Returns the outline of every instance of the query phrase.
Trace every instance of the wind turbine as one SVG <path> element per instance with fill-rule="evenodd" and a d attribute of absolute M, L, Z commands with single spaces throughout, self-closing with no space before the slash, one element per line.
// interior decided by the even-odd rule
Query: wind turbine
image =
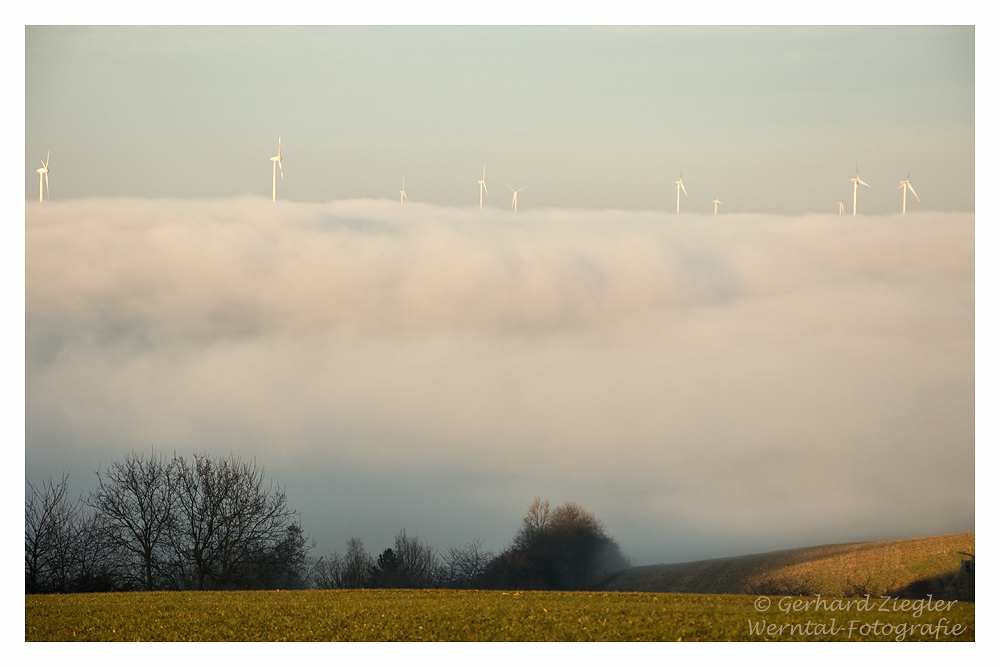
<path fill-rule="evenodd" d="M 508 187 L 513 193 L 512 207 L 515 213 L 517 212 L 517 194 L 521 191 L 526 188 L 526 186 L 519 189 L 515 191 L 508 183 Z"/>
<path fill-rule="evenodd" d="M 839 206 L 839 215 L 843 215 L 844 209 L 843 202 L 838 202 Z"/>
<path fill-rule="evenodd" d="M 47 158 L 42 164 L 42 168 L 37 169 L 36 172 L 39 173 L 40 180 L 39 187 L 39 198 L 40 204 L 43 200 L 43 193 L 42 186 L 43 176 L 44 178 L 45 189 L 48 190 L 48 165 L 50 156 L 50 152 L 47 152 Z M 905 204 L 904 209 L 905 211 Z"/>
<path fill-rule="evenodd" d="M 403 189 L 399 191 L 401 196 L 400 203 L 402 204 L 404 199 L 409 199 L 406 197 L 405 190 L 405 175 L 402 182 L 403 184 Z"/>
<path fill-rule="evenodd" d="M 677 206 L 676 211 L 678 215 L 679 213 L 680 193 L 683 188 L 685 196 L 689 196 L 682 182 L 682 173 L 681 175 L 681 179 L 675 182 L 677 190 Z"/>
<path fill-rule="evenodd" d="M 857 190 L 858 184 L 871 188 L 871 186 L 861 180 L 859 177 L 856 164 L 856 177 L 852 178 L 851 180 L 854 185 L 853 200 L 853 215 L 856 216 Z"/>
<path fill-rule="evenodd" d="M 905 216 L 906 208 L 906 196 L 907 188 L 912 192 L 919 202 L 919 198 L 916 193 L 913 189 L 909 182 L 909 172 L 907 178 L 907 179 L 901 182 L 900 188 L 896 188 L 898 189 L 903 188 L 903 207 L 902 212 Z"/>
<path fill-rule="evenodd" d="M 721 201 L 720 201 L 716 198 L 713 202 L 715 206 L 714 214 L 717 215 L 718 207 L 718 205 L 722 203 Z"/>
<path fill-rule="evenodd" d="M 281 147 L 281 136 L 279 132 L 278 149 L 278 155 L 270 158 L 273 164 L 273 174 L 272 197 L 272 201 L 276 201 L 276 182 L 278 171 L 281 171 L 282 182 L 283 180 L 283 170 L 281 170 L 281 157 L 280 153 Z"/>
<path fill-rule="evenodd" d="M 486 187 L 485 180 L 485 174 L 486 166 L 484 162 L 483 178 L 477 182 L 480 184 L 480 210 L 483 206 L 483 193 L 485 190 L 488 198 L 488 191 Z"/>

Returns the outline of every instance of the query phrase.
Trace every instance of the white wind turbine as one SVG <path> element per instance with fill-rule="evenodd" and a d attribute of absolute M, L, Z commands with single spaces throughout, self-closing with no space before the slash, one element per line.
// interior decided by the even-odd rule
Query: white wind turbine
<path fill-rule="evenodd" d="M 858 184 L 871 188 L 871 186 L 861 180 L 858 175 L 857 166 L 856 167 L 856 177 L 852 178 L 851 180 L 854 185 L 853 190 L 853 215 L 856 216 L 857 202 L 857 190 Z"/>
<path fill-rule="evenodd" d="M 896 188 L 898 189 L 903 188 L 903 207 L 902 212 L 905 216 L 906 208 L 906 196 L 907 188 L 912 192 L 917 199 L 918 203 L 920 200 L 915 191 L 912 187 L 909 182 L 909 172 L 907 178 L 907 179 L 901 182 L 900 188 Z"/>
<path fill-rule="evenodd" d="M 718 205 L 722 203 L 721 201 L 716 198 L 713 202 L 715 206 L 714 213 L 716 216 L 718 209 Z"/>
<path fill-rule="evenodd" d="M 50 152 L 47 152 L 47 158 L 42 164 L 42 168 L 37 169 L 36 172 L 39 173 L 40 180 L 39 185 L 39 198 L 40 204 L 43 200 L 43 177 L 44 179 L 45 188 L 47 191 L 49 187 L 48 180 L 48 171 L 49 173 L 48 165 L 50 156 Z"/>
<path fill-rule="evenodd" d="M 679 215 L 679 211 L 680 195 L 682 189 L 684 192 L 685 196 L 689 196 L 682 182 L 682 173 L 681 178 L 675 182 L 677 191 L 677 206 L 676 211 Z"/>
<path fill-rule="evenodd" d="M 843 202 L 838 202 L 839 206 L 839 215 L 843 215 L 844 209 Z"/>
<path fill-rule="evenodd" d="M 521 191 L 526 188 L 526 186 L 519 189 L 515 191 L 508 183 L 508 187 L 513 193 L 512 207 L 515 213 L 517 212 L 517 194 Z"/>
<path fill-rule="evenodd" d="M 483 192 L 485 191 L 488 198 L 488 191 L 486 187 L 485 180 L 485 174 L 486 166 L 484 162 L 483 178 L 477 182 L 480 184 L 480 210 L 483 206 Z"/>
<path fill-rule="evenodd" d="M 282 182 L 283 180 L 283 170 L 281 170 L 281 136 L 279 132 L 278 149 L 278 155 L 270 158 L 273 164 L 272 201 L 276 201 L 276 181 L 279 170 L 281 171 Z"/>
<path fill-rule="evenodd" d="M 405 176 L 404 176 L 402 181 L 403 187 L 403 189 L 399 191 L 401 197 L 400 200 L 401 205 L 405 199 L 409 199 L 406 197 L 405 190 Z"/>

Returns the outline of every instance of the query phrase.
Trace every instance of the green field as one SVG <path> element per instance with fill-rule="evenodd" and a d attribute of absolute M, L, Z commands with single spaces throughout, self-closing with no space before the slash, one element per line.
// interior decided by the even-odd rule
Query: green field
<path fill-rule="evenodd" d="M 857 610 L 858 600 L 818 599 L 827 608 L 814 609 L 817 599 L 754 596 L 604 592 L 523 592 L 430 590 L 355 590 L 323 591 L 175 592 L 25 596 L 25 641 L 637 641 L 858 640 L 894 641 L 900 629 L 907 633 L 905 641 L 974 641 L 974 603 L 952 603 L 950 609 L 877 611 L 882 600 L 871 600 L 869 610 Z M 781 608 L 797 600 L 810 608 L 784 612 Z M 828 607 L 852 603 L 850 611 Z M 765 605 L 770 605 L 766 612 L 756 611 L 755 604 Z M 759 634 L 751 635 L 751 623 L 757 626 Z M 956 633 L 946 636 L 940 626 Z M 808 622 L 826 624 L 822 630 Z"/>

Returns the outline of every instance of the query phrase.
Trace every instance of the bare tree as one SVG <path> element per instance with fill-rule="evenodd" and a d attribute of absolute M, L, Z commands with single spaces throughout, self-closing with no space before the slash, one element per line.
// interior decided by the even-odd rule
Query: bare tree
<path fill-rule="evenodd" d="M 94 511 L 88 512 L 82 508 L 77 524 L 77 538 L 75 542 L 74 561 L 77 574 L 71 583 L 70 592 L 107 592 L 120 588 L 121 568 L 119 554 L 113 541 L 106 521 L 103 516 Z"/>
<path fill-rule="evenodd" d="M 258 469 L 254 461 L 244 462 L 232 456 L 224 459 L 213 459 L 205 454 L 196 454 L 191 462 L 179 457 L 174 458 L 178 477 L 177 518 L 172 527 L 170 540 L 177 558 L 182 585 L 199 589 L 245 587 L 254 583 L 261 554 L 267 554 L 288 537 L 287 530 L 297 514 L 288 507 L 286 493 L 279 487 L 264 486 L 264 470 Z"/>
<path fill-rule="evenodd" d="M 311 570 L 308 553 L 314 544 L 304 532 L 298 522 L 286 525 L 284 537 L 269 550 L 262 554 L 256 566 L 261 587 L 275 589 L 298 589 L 307 588 Z"/>
<path fill-rule="evenodd" d="M 417 537 L 407 537 L 405 530 L 401 530 L 394 540 L 394 551 L 398 559 L 401 570 L 403 574 L 402 586 L 409 588 L 426 588 L 434 585 L 438 566 L 438 560 L 434 550 L 428 545 L 421 543 Z"/>
<path fill-rule="evenodd" d="M 545 534 L 548 529 L 551 516 L 549 500 L 542 501 L 540 497 L 536 497 L 528 509 L 522 520 L 522 525 L 514 540 L 515 547 L 526 548 L 541 535 Z"/>
<path fill-rule="evenodd" d="M 340 588 L 347 588 L 351 589 L 368 587 L 372 570 L 375 564 L 372 558 L 365 549 L 361 539 L 351 538 L 347 544 L 347 551 L 343 560 L 343 568 Z"/>
<path fill-rule="evenodd" d="M 347 551 L 344 557 L 336 552 L 319 559 L 313 569 L 313 585 L 319 589 L 354 589 L 371 587 L 379 565 L 376 560 L 371 557 L 365 549 L 362 541 L 357 538 L 351 538 L 347 543 Z M 382 558 L 382 566 L 386 566 L 386 558 L 396 558 L 394 556 Z"/>
<path fill-rule="evenodd" d="M 464 548 L 450 547 L 445 555 L 439 578 L 444 586 L 456 588 L 468 588 L 475 587 L 485 573 L 488 565 L 495 557 L 494 553 L 482 550 L 482 539 L 471 540 Z"/>
<path fill-rule="evenodd" d="M 343 579 L 344 565 L 343 558 L 335 552 L 326 557 L 321 557 L 314 566 L 312 572 L 312 580 L 314 588 L 321 589 L 334 589 L 343 588 Z"/>
<path fill-rule="evenodd" d="M 84 592 L 111 589 L 114 585 L 111 571 L 114 566 L 113 551 L 107 537 L 107 531 L 98 514 L 87 514 L 82 499 L 72 502 L 67 499 L 68 475 L 64 475 L 59 483 L 54 483 L 51 478 L 38 487 L 26 481 L 25 516 L 25 593 L 60 592 Z"/>
<path fill-rule="evenodd" d="M 59 483 L 54 483 L 51 478 L 36 487 L 26 480 L 25 511 L 25 592 L 30 593 L 65 591 L 70 576 L 71 563 L 80 504 L 67 501 L 67 489 L 68 475 L 64 475 Z"/>
<path fill-rule="evenodd" d="M 130 575 L 143 590 L 153 590 L 163 566 L 163 551 L 173 516 L 172 512 L 175 499 L 173 463 L 152 451 L 148 459 L 134 452 L 127 455 L 122 463 L 114 463 L 103 473 L 98 469 L 98 488 L 86 501 L 102 518 L 106 525 L 109 537 L 114 544 L 133 565 Z"/>

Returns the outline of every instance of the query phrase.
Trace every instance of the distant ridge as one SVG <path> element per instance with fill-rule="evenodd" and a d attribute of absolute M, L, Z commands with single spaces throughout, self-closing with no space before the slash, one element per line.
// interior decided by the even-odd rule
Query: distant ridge
<path fill-rule="evenodd" d="M 975 553 L 975 532 L 953 535 L 897 540 L 827 545 L 692 562 L 631 568 L 614 575 L 602 586 L 605 590 L 721 594 L 783 594 L 844 596 L 893 594 L 908 597 L 922 597 L 928 593 L 956 596 L 961 599 L 974 599 L 974 576 L 958 577 L 961 562 L 965 557 L 958 552 Z"/>

